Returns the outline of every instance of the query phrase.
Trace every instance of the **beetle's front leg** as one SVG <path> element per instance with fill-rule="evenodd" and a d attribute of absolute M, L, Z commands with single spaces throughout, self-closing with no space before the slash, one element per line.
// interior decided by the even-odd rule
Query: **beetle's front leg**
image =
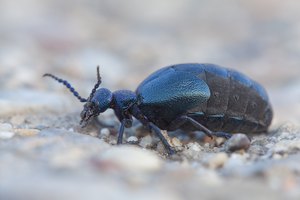
<path fill-rule="evenodd" d="M 126 128 L 130 128 L 132 125 L 132 119 L 130 119 L 124 118 L 121 122 L 121 124 L 119 129 L 117 142 L 118 146 L 120 144 L 122 144 L 124 131 L 125 126 Z"/>

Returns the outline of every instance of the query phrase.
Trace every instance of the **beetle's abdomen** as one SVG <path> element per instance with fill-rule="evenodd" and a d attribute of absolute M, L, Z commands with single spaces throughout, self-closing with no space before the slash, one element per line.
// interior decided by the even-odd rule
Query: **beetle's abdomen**
<path fill-rule="evenodd" d="M 181 115 L 189 115 L 202 124 L 213 131 L 240 132 L 261 132 L 266 131 L 271 122 L 273 114 L 266 92 L 263 87 L 246 76 L 236 71 L 211 64 L 179 64 L 163 68 L 155 72 L 142 82 L 136 91 L 140 99 L 139 106 L 146 117 L 162 129 L 168 129 L 168 124 Z M 194 102 L 190 105 L 186 104 L 186 95 L 191 95 L 202 100 L 197 103 Z M 171 95 L 172 92 L 176 92 L 175 96 L 181 98 L 166 98 L 168 105 L 173 105 L 172 107 L 166 106 L 165 101 L 161 101 L 158 97 Z M 188 123 L 181 127 L 183 130 L 194 130 L 193 126 Z M 196 87 L 201 90 L 207 87 L 210 91 L 195 92 Z M 187 87 L 178 87 L 178 85 L 184 85 L 185 80 L 191 86 Z M 155 92 L 153 92 L 152 84 L 156 85 Z M 171 81 L 167 74 L 173 74 Z M 203 86 L 201 87 L 193 86 L 193 84 Z M 164 94 L 170 92 L 170 94 Z"/>
<path fill-rule="evenodd" d="M 190 113 L 195 116 L 193 117 L 198 121 L 213 131 L 238 132 L 261 132 L 266 131 L 272 120 L 273 115 L 271 106 L 269 102 L 267 94 L 263 87 L 246 76 L 234 70 L 220 67 L 212 64 L 199 64 L 204 70 L 198 76 L 206 82 L 209 86 L 211 95 L 207 102 L 206 107 L 203 111 L 198 108 L 194 108 Z"/>

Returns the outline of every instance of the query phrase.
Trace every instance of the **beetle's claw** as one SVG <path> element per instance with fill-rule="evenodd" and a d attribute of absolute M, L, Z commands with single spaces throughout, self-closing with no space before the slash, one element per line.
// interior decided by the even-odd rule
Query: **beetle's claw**
<path fill-rule="evenodd" d="M 173 156 L 172 155 L 176 154 L 176 150 L 172 147 L 170 147 L 166 149 L 168 153 L 169 156 Z"/>

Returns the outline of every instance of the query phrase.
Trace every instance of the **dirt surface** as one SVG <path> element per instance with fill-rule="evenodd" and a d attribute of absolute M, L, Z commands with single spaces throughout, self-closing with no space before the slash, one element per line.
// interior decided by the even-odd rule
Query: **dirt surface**
<path fill-rule="evenodd" d="M 122 1 L 47 1 L 27 0 L 19 2 L 1 0 L 0 6 L 0 199 L 121 199 L 246 199 L 300 199 L 300 82 L 299 78 L 300 70 L 300 4 L 296 1 L 245 1 L 231 0 L 222 2 L 214 0 L 210 1 L 176 0 L 141 2 L 136 0 Z M 219 138 L 212 140 L 199 133 L 191 137 L 181 132 L 171 133 L 168 139 L 179 153 L 168 157 L 159 139 L 135 122 L 133 127 L 126 130 L 122 146 L 115 146 L 119 123 L 110 109 L 98 118 L 112 127 L 101 127 L 96 122 L 83 129 L 79 125 L 82 104 L 60 85 L 51 80 L 41 78 L 44 73 L 49 72 L 69 80 L 82 96 L 88 96 L 96 80 L 96 66 L 101 65 L 102 86 L 112 89 L 134 89 L 149 73 L 164 66 L 186 62 L 213 63 L 239 70 L 264 85 L 269 95 L 275 113 L 273 122 L 268 133 L 260 135 L 239 134 L 227 141 Z"/>

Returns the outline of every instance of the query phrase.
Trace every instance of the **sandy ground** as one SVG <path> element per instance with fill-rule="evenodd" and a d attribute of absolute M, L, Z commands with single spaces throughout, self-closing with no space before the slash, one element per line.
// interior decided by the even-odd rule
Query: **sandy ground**
<path fill-rule="evenodd" d="M 165 199 L 300 199 L 300 123 L 300 66 L 300 3 L 293 1 L 268 0 L 263 2 L 257 0 L 247 1 L 230 0 L 225 2 L 215 1 L 174 0 L 142 2 L 136 0 L 122 1 L 42 1 L 32 0 L 16 1 L 0 0 L 0 173 L 0 199 Z M 125 145 L 116 147 L 116 135 L 119 124 L 110 110 L 98 118 L 113 126 L 108 129 L 93 124 L 82 130 L 78 124 L 82 105 L 60 85 L 41 76 L 49 72 L 68 79 L 83 97 L 88 96 L 95 82 L 97 65 L 101 65 L 102 86 L 112 89 L 133 89 L 150 73 L 163 66 L 187 62 L 213 63 L 239 70 L 264 85 L 268 93 L 275 112 L 273 123 L 268 134 L 250 136 L 250 146 L 248 150 L 231 151 L 230 146 L 233 141 L 209 140 L 200 136 L 195 141 L 181 133 L 174 133 L 169 139 L 180 153 L 167 157 L 160 141 L 136 123 L 133 128 L 126 130 Z"/>

